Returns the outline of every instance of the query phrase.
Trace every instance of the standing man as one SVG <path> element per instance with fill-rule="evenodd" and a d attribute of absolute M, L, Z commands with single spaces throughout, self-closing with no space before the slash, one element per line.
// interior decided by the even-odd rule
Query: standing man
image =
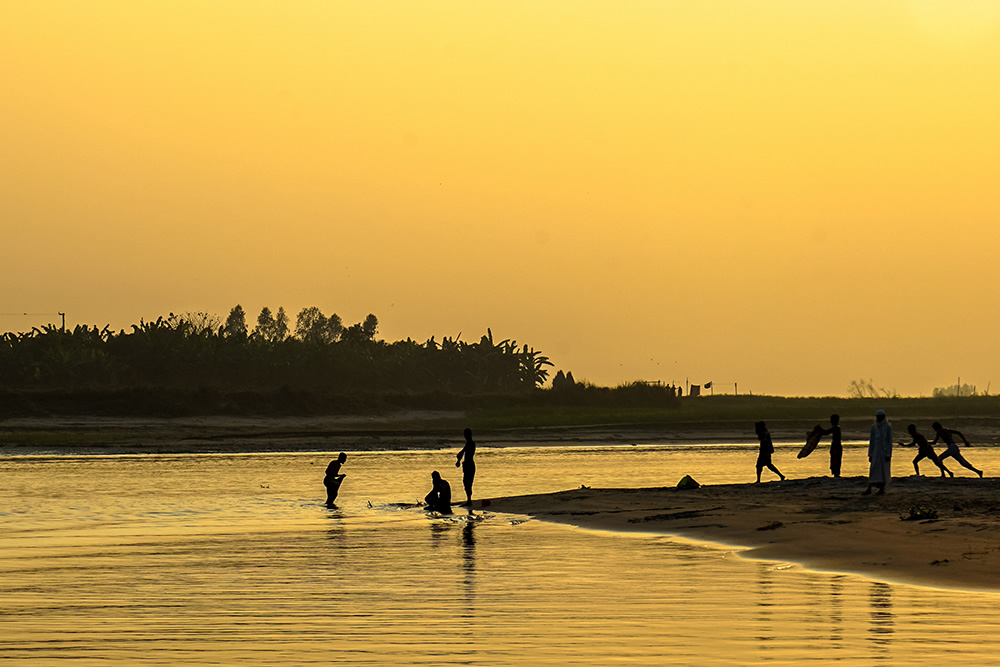
<path fill-rule="evenodd" d="M 877 486 L 879 495 L 884 494 L 885 488 L 891 478 L 892 433 L 891 425 L 887 422 L 885 410 L 880 409 L 876 410 L 876 422 L 871 426 L 868 454 L 870 464 L 869 481 L 867 489 L 862 493 L 866 495 L 871 494 L 872 488 Z"/>
<path fill-rule="evenodd" d="M 833 414 L 830 418 L 830 429 L 820 429 L 823 435 L 832 434 L 830 449 L 830 468 L 832 476 L 836 478 L 840 477 L 842 458 L 842 439 L 841 428 L 839 425 L 839 414 Z"/>
<path fill-rule="evenodd" d="M 467 428 L 464 431 L 465 443 L 464 447 L 457 455 L 456 467 L 461 466 L 463 471 L 463 485 L 467 496 L 467 500 L 463 505 L 471 506 L 472 502 L 472 489 L 476 471 L 476 467 L 474 458 L 476 450 L 476 443 L 473 441 L 471 429 Z"/>

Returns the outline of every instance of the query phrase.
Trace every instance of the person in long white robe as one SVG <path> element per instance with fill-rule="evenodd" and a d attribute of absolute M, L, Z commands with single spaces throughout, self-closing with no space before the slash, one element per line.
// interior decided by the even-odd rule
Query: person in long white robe
<path fill-rule="evenodd" d="M 876 422 L 871 426 L 868 453 L 870 466 L 868 486 L 864 494 L 870 494 L 874 486 L 878 488 L 878 494 L 883 494 L 891 478 L 892 432 L 891 426 L 886 419 L 885 411 L 880 409 L 876 413 Z"/>

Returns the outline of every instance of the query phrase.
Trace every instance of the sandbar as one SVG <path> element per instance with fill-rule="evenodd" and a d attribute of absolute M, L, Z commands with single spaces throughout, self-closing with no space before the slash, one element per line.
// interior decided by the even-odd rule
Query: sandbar
<path fill-rule="evenodd" d="M 490 511 L 526 515 L 539 519 L 593 529 L 658 533 L 740 547 L 742 556 L 797 564 L 820 571 L 854 573 L 878 580 L 966 590 L 1000 590 L 1000 484 L 996 479 L 913 477 L 895 479 L 884 495 L 861 495 L 867 484 L 864 477 L 842 478 L 818 477 L 777 482 L 710 485 L 695 489 L 661 488 L 582 488 L 552 493 L 488 499 L 484 504 Z"/>

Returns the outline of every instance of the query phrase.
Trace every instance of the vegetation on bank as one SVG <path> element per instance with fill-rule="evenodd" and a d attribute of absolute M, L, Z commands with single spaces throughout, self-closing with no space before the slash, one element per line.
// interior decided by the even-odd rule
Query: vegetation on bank
<path fill-rule="evenodd" d="M 390 342 L 376 339 L 378 322 L 374 315 L 346 328 L 337 315 L 327 317 L 316 307 L 301 310 L 293 332 L 283 310 L 263 309 L 253 330 L 248 328 L 242 308 L 236 306 L 225 321 L 203 314 L 174 315 L 132 326 L 130 332 L 79 326 L 68 332 L 51 325 L 25 333 L 0 335 L 0 418 L 57 415 L 182 417 L 207 415 L 284 416 L 367 414 L 407 411 L 460 411 L 479 427 L 492 429 L 610 425 L 622 426 L 739 429 L 760 419 L 796 428 L 826 421 L 831 413 L 840 413 L 843 422 L 867 423 L 879 406 L 895 421 L 964 418 L 986 421 L 1000 418 L 1000 396 L 939 394 L 932 398 L 903 398 L 884 392 L 852 398 L 787 398 L 763 396 L 719 396 L 679 397 L 671 386 L 637 382 L 610 388 L 575 382 L 571 373 L 557 372 L 549 388 L 542 388 L 552 363 L 540 352 L 510 340 L 494 342 L 491 331 L 472 344 L 456 339 Z"/>
<path fill-rule="evenodd" d="M 292 333 L 282 308 L 275 317 L 266 307 L 261 313 L 254 329 L 249 330 L 243 309 L 236 305 L 225 322 L 201 313 L 167 317 L 131 326 L 131 331 L 82 326 L 69 330 L 48 326 L 25 333 L 7 333 L 0 336 L 0 388 L 12 391 L 101 393 L 140 389 L 171 396 L 200 391 L 234 394 L 245 392 L 261 397 L 284 392 L 302 397 L 312 394 L 352 397 L 358 394 L 373 396 L 400 394 L 499 395 L 528 393 L 546 381 L 551 362 L 537 350 L 510 340 L 494 341 L 490 330 L 475 343 L 449 338 L 419 342 L 409 339 L 392 342 L 376 339 L 378 320 L 373 314 L 358 324 L 345 327 L 337 315 L 326 316 L 316 307 L 302 309 Z"/>
<path fill-rule="evenodd" d="M 625 428 L 630 427 L 732 430 L 752 432 L 752 424 L 760 419 L 777 428 L 800 429 L 804 432 L 817 423 L 827 424 L 830 414 L 839 414 L 843 425 L 855 429 L 868 428 L 878 408 L 885 409 L 890 418 L 901 430 L 907 422 L 929 423 L 934 420 L 991 423 L 1000 427 L 1000 396 L 913 398 L 866 398 L 739 396 L 724 395 L 680 398 L 658 405 L 636 401 L 619 401 L 611 397 L 627 395 L 619 389 L 596 392 L 592 398 L 605 394 L 609 400 L 592 402 L 586 405 L 538 401 L 529 405 L 488 405 L 473 409 L 468 420 L 486 428 L 553 427 L 607 425 Z"/>

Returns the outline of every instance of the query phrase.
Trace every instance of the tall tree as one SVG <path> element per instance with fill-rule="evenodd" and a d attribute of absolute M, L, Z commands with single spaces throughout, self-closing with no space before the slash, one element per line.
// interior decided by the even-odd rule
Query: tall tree
<path fill-rule="evenodd" d="M 238 303 L 231 311 L 222 329 L 223 336 L 227 338 L 233 338 L 238 340 L 245 339 L 248 333 L 247 328 L 245 311 Z"/>
<path fill-rule="evenodd" d="M 377 317 L 373 314 L 369 314 L 365 319 L 361 326 L 363 333 L 368 340 L 373 340 L 378 330 L 378 322 Z"/>
<path fill-rule="evenodd" d="M 289 319 L 283 307 L 279 307 L 278 311 L 275 317 L 274 337 L 276 342 L 284 341 L 289 336 Z"/>
<path fill-rule="evenodd" d="M 275 320 L 269 308 L 264 306 L 258 316 L 256 328 L 253 333 L 254 336 L 268 342 L 273 342 L 273 338 L 275 329 Z"/>
<path fill-rule="evenodd" d="M 328 343 L 333 342 L 340 336 L 342 325 L 339 316 L 335 315 L 328 319 L 318 307 L 312 306 L 301 309 L 297 316 L 295 334 L 297 338 L 308 343 Z"/>

